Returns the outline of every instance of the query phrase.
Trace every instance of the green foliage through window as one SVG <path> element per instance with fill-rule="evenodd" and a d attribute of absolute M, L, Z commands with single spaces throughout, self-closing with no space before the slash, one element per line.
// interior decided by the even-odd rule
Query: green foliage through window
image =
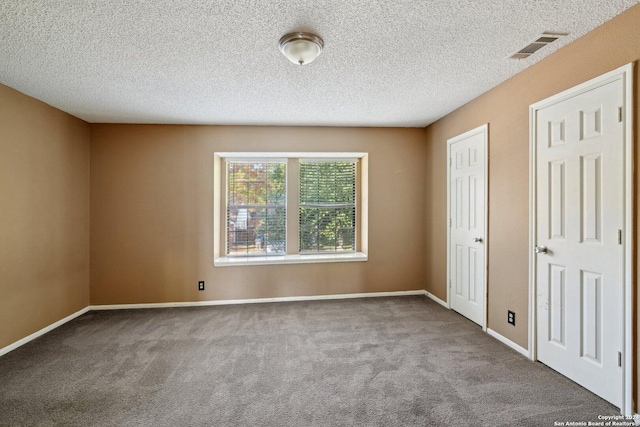
<path fill-rule="evenodd" d="M 300 224 L 300 253 L 320 253 L 351 252 L 355 251 L 356 202 L 356 163 L 349 161 L 306 161 L 300 163 L 300 206 L 299 210 Z"/>

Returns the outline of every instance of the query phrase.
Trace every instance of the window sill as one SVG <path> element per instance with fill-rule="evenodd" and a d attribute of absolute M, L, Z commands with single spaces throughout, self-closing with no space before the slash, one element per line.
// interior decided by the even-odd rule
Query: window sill
<path fill-rule="evenodd" d="M 325 254 L 321 255 L 294 255 L 272 256 L 233 257 L 223 257 L 219 258 L 214 261 L 214 266 L 222 267 L 235 266 L 262 265 L 296 264 L 307 263 L 323 263 L 346 262 L 358 262 L 367 261 L 367 255 L 360 252 L 330 255 Z"/>

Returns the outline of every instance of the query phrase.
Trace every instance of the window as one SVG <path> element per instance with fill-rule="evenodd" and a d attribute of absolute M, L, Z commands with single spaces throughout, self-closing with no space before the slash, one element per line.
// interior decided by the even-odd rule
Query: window
<path fill-rule="evenodd" d="M 367 232 L 367 154 L 361 153 L 215 153 L 214 190 L 218 195 L 214 200 L 214 226 L 217 233 L 214 239 L 214 262 L 215 266 L 285 263 L 361 261 L 366 260 Z"/>
<path fill-rule="evenodd" d="M 299 226 L 300 253 L 355 252 L 356 210 L 356 161 L 314 161 L 305 160 L 300 163 L 300 189 Z"/>
<path fill-rule="evenodd" d="M 285 178 L 286 162 L 240 162 L 228 161 L 227 166 L 227 255 L 254 255 L 277 254 L 285 253 L 285 238 L 286 216 L 285 193 Z"/>

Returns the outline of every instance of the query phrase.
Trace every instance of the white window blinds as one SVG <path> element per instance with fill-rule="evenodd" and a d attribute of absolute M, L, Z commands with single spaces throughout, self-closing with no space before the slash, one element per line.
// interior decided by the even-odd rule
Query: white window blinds
<path fill-rule="evenodd" d="M 322 253 L 355 252 L 356 211 L 356 162 L 352 160 L 300 160 L 300 204 L 299 211 L 300 253 Z"/>
<path fill-rule="evenodd" d="M 285 253 L 286 231 L 286 206 L 285 202 L 286 186 L 286 163 L 282 161 L 255 162 L 237 161 L 228 161 L 227 166 L 227 256 L 240 255 L 276 255 Z"/>

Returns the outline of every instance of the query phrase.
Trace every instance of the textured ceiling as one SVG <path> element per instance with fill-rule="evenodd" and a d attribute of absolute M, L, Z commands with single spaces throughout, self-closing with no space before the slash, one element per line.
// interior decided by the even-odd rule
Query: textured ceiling
<path fill-rule="evenodd" d="M 397 126 L 425 126 L 481 94 L 554 51 L 629 8 L 640 0 L 461 0 L 457 1 L 383 0 L 234 0 L 230 1 L 124 0 L 0 0 L 0 82 L 90 122 L 274 125 Z M 290 31 L 311 31 L 323 37 L 326 49 L 314 63 L 301 67 L 291 64 L 278 50 L 279 37 Z M 506 56 L 525 46 L 543 31 L 569 32 L 569 37 L 550 45 L 526 60 L 506 60 Z"/>

